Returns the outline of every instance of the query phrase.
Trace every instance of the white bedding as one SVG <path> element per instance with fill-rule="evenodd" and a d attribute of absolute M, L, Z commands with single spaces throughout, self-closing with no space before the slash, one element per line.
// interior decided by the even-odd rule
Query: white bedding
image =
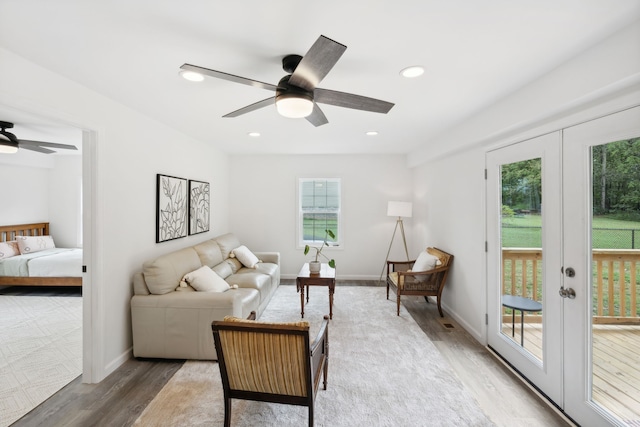
<path fill-rule="evenodd" d="M 0 276 L 44 277 L 82 277 L 82 249 L 55 248 L 41 251 L 29 254 L 17 256 L 2 260 L 0 260 Z"/>

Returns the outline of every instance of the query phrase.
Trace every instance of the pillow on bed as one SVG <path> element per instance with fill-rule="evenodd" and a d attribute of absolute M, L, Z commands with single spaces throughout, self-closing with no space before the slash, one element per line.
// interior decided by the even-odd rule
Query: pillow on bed
<path fill-rule="evenodd" d="M 47 235 L 48 236 L 16 236 L 17 243 L 21 254 L 27 254 L 41 251 L 43 250 L 55 248 L 55 245 L 52 237 Z"/>
<path fill-rule="evenodd" d="M 19 255 L 20 255 L 20 252 L 17 241 L 8 241 L 4 242 L 0 242 L 0 259 L 4 259 Z"/>

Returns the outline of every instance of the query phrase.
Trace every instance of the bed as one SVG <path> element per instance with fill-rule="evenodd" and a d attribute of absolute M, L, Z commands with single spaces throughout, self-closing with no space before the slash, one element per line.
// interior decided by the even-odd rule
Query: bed
<path fill-rule="evenodd" d="M 58 248 L 52 248 L 25 254 L 19 254 L 15 256 L 0 259 L 0 286 L 82 286 L 82 249 Z M 14 241 L 20 236 L 49 236 L 49 222 L 0 226 L 0 242 Z"/>

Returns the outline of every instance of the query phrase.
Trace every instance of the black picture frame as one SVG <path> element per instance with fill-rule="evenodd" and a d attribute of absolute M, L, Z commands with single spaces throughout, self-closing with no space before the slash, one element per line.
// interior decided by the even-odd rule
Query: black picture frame
<path fill-rule="evenodd" d="M 189 235 L 194 235 L 210 231 L 210 184 L 207 182 L 195 180 L 189 180 Z"/>
<path fill-rule="evenodd" d="M 188 226 L 188 204 L 187 179 L 161 174 L 157 174 L 156 203 L 156 243 L 163 242 L 180 238 L 187 236 Z"/>

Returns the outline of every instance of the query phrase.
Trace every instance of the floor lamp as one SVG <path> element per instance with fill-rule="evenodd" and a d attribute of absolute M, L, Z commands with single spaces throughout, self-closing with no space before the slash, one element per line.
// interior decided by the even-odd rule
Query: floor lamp
<path fill-rule="evenodd" d="M 391 239 L 383 268 L 379 280 L 381 281 L 386 266 L 386 262 L 389 258 L 389 256 L 395 235 L 398 229 L 400 229 L 404 246 L 405 253 L 408 261 L 409 259 L 403 222 L 403 217 L 412 218 L 412 202 L 389 201 L 388 204 L 387 215 L 390 216 L 397 217 L 396 225 Z"/>

